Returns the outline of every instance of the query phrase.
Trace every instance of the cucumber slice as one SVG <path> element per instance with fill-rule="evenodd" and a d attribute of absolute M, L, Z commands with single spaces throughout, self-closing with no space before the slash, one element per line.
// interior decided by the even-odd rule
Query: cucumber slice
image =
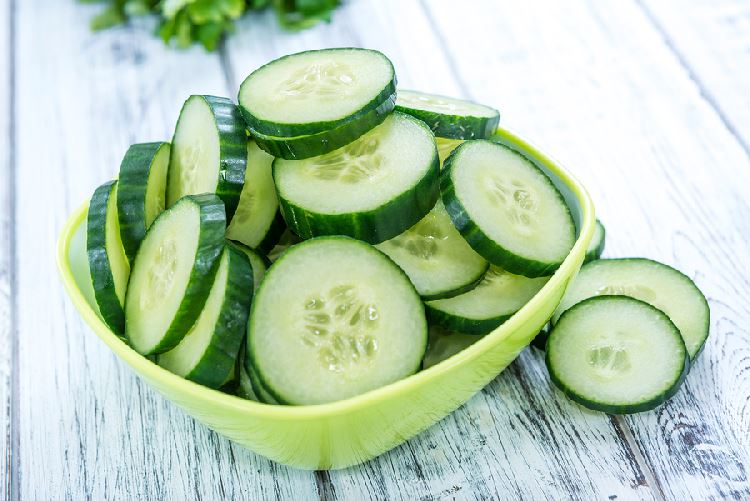
<path fill-rule="evenodd" d="M 302 241 L 297 235 L 293 233 L 288 228 L 282 235 L 278 244 L 269 252 L 268 257 L 269 261 L 272 263 L 279 259 L 279 258 L 287 249 L 296 244 Z"/>
<path fill-rule="evenodd" d="M 270 262 L 267 258 L 256 251 L 246 246 L 239 243 L 230 241 L 229 244 L 239 250 L 245 253 L 249 261 L 253 271 L 253 291 L 257 290 L 265 274 Z"/>
<path fill-rule="evenodd" d="M 669 266 L 646 258 L 626 258 L 624 259 L 600 259 L 584 265 L 575 279 L 571 284 L 552 318 L 553 324 L 557 322 L 563 312 L 582 300 L 592 296 L 617 294 L 629 296 L 644 301 L 665 312 L 680 330 L 691 358 L 694 359 L 700 352 L 709 334 L 710 314 L 707 299 L 689 277 Z"/>
<path fill-rule="evenodd" d="M 435 365 L 447 359 L 463 350 L 481 338 L 480 336 L 464 334 L 446 330 L 438 326 L 430 326 L 428 347 L 421 368 L 426 369 Z"/>
<path fill-rule="evenodd" d="M 465 141 L 459 140 L 436 137 L 436 142 L 441 166 L 443 165 L 446 159 L 450 154 L 455 149 Z"/>
<path fill-rule="evenodd" d="M 614 414 L 642 412 L 655 408 L 675 394 L 688 372 L 689 358 L 679 331 L 667 315 L 647 303 L 625 296 L 600 296 L 587 299 L 567 310 L 554 327 L 547 342 L 546 361 L 552 381 L 570 398 L 588 408 Z"/>
<path fill-rule="evenodd" d="M 247 158 L 247 137 L 242 119 L 237 108 L 232 101 L 226 98 L 200 95 L 192 95 L 185 102 L 179 116 L 173 139 L 167 183 L 167 207 L 171 207 L 184 196 L 193 194 L 216 193 L 225 204 L 227 221 L 231 220 L 238 205 L 245 177 Z"/>
<path fill-rule="evenodd" d="M 441 176 L 441 190 L 443 202 L 454 224 L 471 246 L 489 262 L 516 274 L 534 277 L 549 275 L 557 269 L 571 250 L 575 241 L 575 226 L 569 210 L 562 196 L 545 174 L 522 154 L 504 145 L 485 140 L 466 141 L 456 148 L 446 161 Z"/>
<path fill-rule="evenodd" d="M 594 260 L 599 259 L 603 252 L 605 245 L 605 228 L 599 219 L 597 219 L 593 236 L 587 248 L 584 263 L 587 263 Z"/>
<path fill-rule="evenodd" d="M 133 145 L 129 147 L 120 165 L 117 195 L 117 206 L 121 236 L 125 252 L 131 264 L 148 228 L 165 207 L 165 198 L 166 182 L 171 146 L 166 142 L 154 142 Z"/>
<path fill-rule="evenodd" d="M 322 235 L 346 235 L 372 243 L 378 243 L 396 236 L 415 224 L 429 212 L 437 201 L 439 164 L 435 143 L 431 132 L 423 123 L 407 115 L 394 113 L 381 124 L 351 144 L 322 156 L 303 160 L 276 159 L 273 164 L 275 181 L 284 218 L 292 231 L 304 238 Z"/>
<path fill-rule="evenodd" d="M 425 122 L 432 130 L 437 137 L 465 140 L 487 138 L 495 132 L 499 123 L 500 115 L 496 109 L 469 101 L 439 95 L 407 90 L 399 90 L 397 94 L 396 110 L 413 116 Z"/>
<path fill-rule="evenodd" d="M 245 369 L 243 364 L 239 364 L 239 385 L 237 391 L 237 396 L 249 400 L 260 401 L 252 386 L 249 375 Z"/>
<path fill-rule="evenodd" d="M 414 373 L 420 367 L 427 343 L 427 326 L 421 301 L 409 279 L 389 258 L 364 242 L 344 237 L 323 237 L 304 242 L 289 249 L 269 270 L 256 295 L 248 324 L 247 361 L 257 373 L 263 386 L 280 402 L 290 404 L 315 404 L 340 400 L 383 386 Z"/>
<path fill-rule="evenodd" d="M 490 266 L 482 281 L 473 289 L 463 294 L 447 299 L 425 302 L 428 317 L 431 321 L 449 329 L 468 334 L 480 335 L 487 334 L 503 323 L 528 302 L 544 285 L 549 277 L 531 278 L 513 274 L 494 266 Z"/>
<path fill-rule="evenodd" d="M 487 271 L 489 264 L 469 246 L 454 227 L 440 200 L 435 207 L 418 223 L 400 235 L 376 246 L 404 270 L 423 299 L 437 299 L 455 296 L 472 289 L 477 285 Z"/>
<path fill-rule="evenodd" d="M 197 320 L 190 331 L 175 348 L 158 356 L 157 363 L 166 369 L 182 377 L 212 388 L 218 388 L 233 376 L 240 346 L 245 334 L 253 293 L 253 271 L 246 253 L 231 245 L 225 247 L 209 295 Z"/>
<path fill-rule="evenodd" d="M 187 334 L 199 316 L 209 294 L 224 245 L 224 235 L 226 228 L 224 206 L 220 199 L 212 194 L 185 196 L 176 204 L 162 213 L 155 221 L 142 242 L 134 263 L 125 303 L 126 325 L 125 331 L 134 349 L 144 355 L 158 354 L 174 348 Z"/>
<path fill-rule="evenodd" d="M 278 405 L 279 403 L 264 385 L 257 373 L 251 365 L 247 362 L 247 358 L 246 361 L 243 365 L 248 381 L 257 400 L 263 403 L 270 404 L 274 404 Z"/>
<path fill-rule="evenodd" d="M 236 212 L 227 229 L 227 238 L 240 242 L 252 248 L 256 248 L 263 253 L 270 251 L 277 243 L 286 227 L 280 212 L 272 174 L 273 157 L 260 149 L 257 144 L 251 141 L 247 146 L 247 164 L 244 183 Z"/>
<path fill-rule="evenodd" d="M 89 268 L 96 302 L 100 315 L 109 328 L 118 335 L 123 335 L 125 324 L 123 306 L 127 287 L 130 268 L 120 236 L 120 231 L 116 201 L 117 181 L 109 181 L 96 189 L 90 200 L 87 221 L 87 241 L 86 245 Z"/>
<path fill-rule="evenodd" d="M 301 52 L 277 59 L 253 71 L 242 83 L 239 93 L 239 102 L 242 114 L 249 128 L 258 133 L 270 136 L 291 137 L 316 134 L 349 124 L 366 113 L 379 107 L 395 94 L 396 77 L 392 64 L 388 58 L 378 51 L 353 48 L 337 48 Z"/>

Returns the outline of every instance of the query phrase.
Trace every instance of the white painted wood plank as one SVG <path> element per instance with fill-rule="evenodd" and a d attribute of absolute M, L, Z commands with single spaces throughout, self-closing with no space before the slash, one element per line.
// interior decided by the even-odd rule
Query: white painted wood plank
<path fill-rule="evenodd" d="M 441 0 L 428 3 L 436 21 L 472 98 L 498 104 L 505 112 L 504 123 L 517 129 L 568 164 L 589 186 L 608 230 L 608 256 L 644 255 L 670 263 L 691 276 L 708 296 L 712 311 L 712 333 L 703 355 L 694 366 L 682 391 L 659 410 L 625 418 L 665 497 L 679 499 L 750 495 L 748 431 L 750 427 L 750 334 L 748 330 L 750 286 L 744 264 L 750 256 L 748 222 L 750 190 L 750 160 L 637 5 L 625 2 L 548 2 L 520 3 L 476 1 L 481 17 L 460 9 L 451 0 Z M 471 31 L 473 38 L 450 36 Z M 494 51 L 477 51 L 477 46 L 494 47 Z M 603 415 L 591 414 L 592 419 L 607 420 Z M 556 393 L 553 400 L 561 403 L 564 399 Z"/>
<path fill-rule="evenodd" d="M 181 103 L 191 92 L 226 94 L 226 85 L 217 56 L 208 56 L 200 49 L 183 52 L 166 50 L 152 34 L 152 26 L 117 29 L 92 35 L 88 30 L 88 18 L 93 11 L 71 1 L 49 2 L 40 0 L 17 2 L 18 48 L 18 98 L 17 145 L 18 173 L 16 186 L 18 219 L 15 238 L 18 246 L 18 316 L 20 351 L 20 459 L 21 497 L 32 499 L 265 499 L 277 497 L 305 499 L 316 495 L 313 473 L 284 469 L 229 443 L 193 421 L 143 384 L 84 326 L 62 291 L 52 259 L 56 237 L 65 218 L 98 184 L 114 176 L 129 142 L 169 138 Z"/>

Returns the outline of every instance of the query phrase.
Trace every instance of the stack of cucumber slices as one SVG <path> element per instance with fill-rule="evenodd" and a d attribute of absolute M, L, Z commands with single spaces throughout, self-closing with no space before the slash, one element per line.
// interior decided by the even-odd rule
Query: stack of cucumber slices
<path fill-rule="evenodd" d="M 118 179 L 102 184 L 91 197 L 87 221 L 87 253 L 97 312 L 108 327 L 135 350 L 171 372 L 200 384 L 268 404 L 311 405 L 346 399 L 389 384 L 438 363 L 495 329 L 522 308 L 543 286 L 568 255 L 576 239 L 576 225 L 560 192 L 532 158 L 493 137 L 499 121 L 498 110 L 472 102 L 397 88 L 394 67 L 384 54 L 373 50 L 346 48 L 309 51 L 282 57 L 252 72 L 240 86 L 238 105 L 223 97 L 190 95 L 180 113 L 172 141 L 131 145 L 122 161 Z M 611 413 L 648 409 L 674 392 L 709 333 L 706 301 L 689 279 L 672 269 L 649 260 L 598 260 L 604 246 L 604 228 L 599 224 L 585 265 L 555 314 L 549 339 L 544 338 L 552 380 L 576 401 Z"/>

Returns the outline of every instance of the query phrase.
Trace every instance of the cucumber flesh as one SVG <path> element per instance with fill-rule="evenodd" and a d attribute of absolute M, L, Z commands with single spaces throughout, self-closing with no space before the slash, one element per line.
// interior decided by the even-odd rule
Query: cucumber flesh
<path fill-rule="evenodd" d="M 290 404 L 315 404 L 345 399 L 396 381 L 417 371 L 424 355 L 427 339 L 427 327 L 421 300 L 406 276 L 390 259 L 366 243 L 345 237 L 320 237 L 292 247 L 270 268 L 256 295 L 249 320 L 246 363 L 256 371 L 263 386 L 280 402 Z"/>
<path fill-rule="evenodd" d="M 575 279 L 571 284 L 552 318 L 553 323 L 557 322 L 562 313 L 577 303 L 589 297 L 600 295 L 626 295 L 646 302 L 666 313 L 679 329 L 684 339 L 690 358 L 694 359 L 700 352 L 709 334 L 710 312 L 706 298 L 690 278 L 670 266 L 645 258 L 627 258 L 623 259 L 600 259 L 584 265 Z"/>
<path fill-rule="evenodd" d="M 552 381 L 569 397 L 588 408 L 614 414 L 640 412 L 654 408 L 675 394 L 685 377 L 689 364 L 688 354 L 678 329 L 663 312 L 644 302 L 625 296 L 599 296 L 584 300 L 565 312 L 554 327 L 547 342 L 546 361 Z"/>
<path fill-rule="evenodd" d="M 426 369 L 435 365 L 449 358 L 463 350 L 477 341 L 481 337 L 474 335 L 469 335 L 446 330 L 438 326 L 431 326 L 429 330 L 429 344 L 423 361 L 422 368 Z"/>
<path fill-rule="evenodd" d="M 584 263 L 586 263 L 600 258 L 603 252 L 605 245 L 605 229 L 601 221 L 597 219 L 596 221 L 594 233 L 588 247 L 587 248 Z"/>

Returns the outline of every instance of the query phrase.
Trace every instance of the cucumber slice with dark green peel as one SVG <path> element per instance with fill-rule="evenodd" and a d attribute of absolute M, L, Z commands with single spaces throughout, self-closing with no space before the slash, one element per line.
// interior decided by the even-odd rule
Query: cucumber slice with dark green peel
<path fill-rule="evenodd" d="M 588 408 L 612 414 L 636 413 L 653 409 L 676 393 L 688 372 L 689 358 L 679 330 L 666 314 L 647 303 L 625 296 L 599 296 L 584 300 L 565 312 L 554 327 L 547 342 L 546 361 L 550 376 L 555 385 L 573 400 Z"/>
<path fill-rule="evenodd" d="M 548 277 L 532 278 L 512 274 L 495 266 L 491 266 L 482 280 L 473 290 L 448 299 L 429 301 L 425 303 L 428 317 L 431 321 L 448 329 L 468 334 L 481 335 L 487 334 L 503 323 L 528 302 L 547 282 Z"/>
<path fill-rule="evenodd" d="M 432 130 L 437 137 L 465 140 L 487 138 L 495 132 L 499 123 L 500 115 L 496 109 L 469 101 L 415 91 L 399 90 L 397 94 L 396 110 L 409 114 L 425 122 Z"/>
<path fill-rule="evenodd" d="M 331 130 L 350 124 L 370 111 L 378 108 L 395 94 L 396 78 L 392 63 L 382 53 L 373 50 L 352 48 L 338 48 L 307 51 L 282 57 L 267 64 L 252 72 L 241 85 L 239 93 L 239 104 L 248 127 L 258 133 L 270 136 L 285 137 L 305 136 Z"/>
<path fill-rule="evenodd" d="M 185 197 L 161 214 L 153 223 L 140 247 L 134 262 L 125 303 L 126 334 L 134 349 L 144 355 L 163 353 L 177 346 L 193 326 L 202 310 L 211 289 L 221 253 L 224 247 L 226 226 L 223 202 L 214 194 L 204 194 Z"/>
<path fill-rule="evenodd" d="M 429 333 L 429 341 L 427 351 L 423 360 L 422 368 L 426 369 L 435 365 L 449 358 L 463 350 L 474 343 L 482 337 L 479 336 L 459 333 L 447 330 L 437 326 L 430 326 Z"/>
<path fill-rule="evenodd" d="M 395 94 L 376 108 L 351 121 L 332 129 L 309 135 L 290 137 L 283 137 L 264 135 L 250 128 L 250 133 L 261 148 L 275 157 L 293 160 L 300 160 L 325 154 L 344 146 L 355 140 L 385 120 L 394 107 L 395 99 Z"/>
<path fill-rule="evenodd" d="M 624 259 L 599 259 L 584 265 L 575 279 L 569 286 L 552 319 L 553 324 L 557 322 L 562 313 L 577 303 L 589 297 L 600 295 L 625 295 L 647 302 L 667 314 L 681 332 L 691 359 L 695 358 L 700 352 L 709 334 L 710 314 L 708 303 L 705 297 L 692 280 L 678 270 L 664 264 L 646 258 L 626 258 Z"/>
<path fill-rule="evenodd" d="M 273 180 L 272 169 L 273 157 L 260 149 L 252 140 L 247 146 L 247 164 L 244 183 L 236 212 L 227 229 L 227 238 L 240 242 L 250 247 L 255 248 L 264 253 L 270 251 L 277 243 L 286 227 L 279 210 L 279 206 Z"/>
<path fill-rule="evenodd" d="M 275 181 L 283 215 L 290 229 L 305 239 L 322 235 L 346 235 L 374 244 L 395 237 L 422 219 L 434 206 L 438 198 L 438 182 L 439 166 L 437 152 L 432 133 L 422 122 L 402 113 L 393 113 L 381 124 L 349 145 L 322 156 L 301 160 L 276 159 L 273 164 Z"/>
<path fill-rule="evenodd" d="M 246 246 L 236 242 L 229 241 L 228 244 L 245 253 L 249 261 L 253 271 L 253 291 L 257 290 L 264 276 L 267 269 L 271 264 L 267 257 L 266 257 L 254 250 Z"/>
<path fill-rule="evenodd" d="M 249 375 L 245 369 L 243 364 L 239 364 L 239 384 L 237 390 L 237 396 L 249 400 L 260 401 L 252 386 Z"/>
<path fill-rule="evenodd" d="M 252 391 L 258 401 L 263 403 L 276 405 L 280 404 L 264 385 L 257 373 L 249 363 L 247 363 L 247 358 L 243 366 L 247 380 Z"/>
<path fill-rule="evenodd" d="M 302 239 L 288 229 L 282 234 L 279 243 L 268 253 L 268 258 L 271 263 L 275 262 L 288 248 L 302 241 Z"/>
<path fill-rule="evenodd" d="M 125 317 L 123 308 L 130 270 L 129 263 L 121 239 L 116 200 L 117 196 L 117 181 L 110 181 L 97 188 L 90 201 L 87 220 L 87 240 L 86 245 L 89 268 L 96 302 L 100 315 L 109 328 L 118 335 L 123 335 L 125 328 Z"/>
<path fill-rule="evenodd" d="M 489 264 L 469 246 L 454 227 L 440 200 L 431 212 L 415 225 L 400 235 L 375 246 L 389 256 L 408 276 L 424 300 L 452 297 L 472 289 L 477 285 L 487 271 Z"/>
<path fill-rule="evenodd" d="M 596 221 L 594 233 L 588 247 L 587 248 L 584 263 L 586 263 L 600 258 L 603 252 L 605 245 L 605 229 L 601 221 L 597 219 Z"/>
<path fill-rule="evenodd" d="M 427 343 L 427 326 L 421 301 L 413 286 L 401 269 L 375 248 L 358 240 L 338 236 L 313 239 L 290 248 L 269 270 L 256 294 L 248 326 L 246 365 L 256 371 L 262 385 L 279 402 L 297 405 L 331 402 L 351 397 L 388 384 L 414 373 L 420 367 Z"/>
<path fill-rule="evenodd" d="M 128 258 L 131 264 L 148 228 L 165 207 L 166 183 L 170 152 L 170 144 L 166 142 L 154 142 L 133 145 L 129 147 L 121 163 L 120 168 L 117 195 L 117 205 L 121 238 Z"/>
<path fill-rule="evenodd" d="M 575 226 L 568 207 L 560 193 L 545 174 L 527 158 L 509 147 L 486 140 L 466 141 L 457 147 L 446 160 L 441 175 L 441 193 L 444 204 L 455 226 L 473 248 L 488 261 L 512 273 L 532 277 L 550 275 L 559 267 L 572 248 L 575 241 Z"/>
<path fill-rule="evenodd" d="M 173 373 L 208 387 L 218 388 L 233 376 L 241 342 L 244 338 L 253 294 L 253 270 L 246 254 L 235 246 L 227 245 L 224 250 L 210 292 L 200 315 L 189 332 L 176 347 L 158 356 L 157 363 Z"/>
<path fill-rule="evenodd" d="M 171 207 L 185 195 L 208 193 L 215 193 L 224 203 L 226 208 L 227 222 L 231 220 L 238 205 L 244 182 L 247 159 L 247 136 L 244 125 L 237 108 L 231 100 L 221 97 L 194 95 L 187 99 L 180 113 L 173 139 L 167 183 L 167 207 Z"/>
<path fill-rule="evenodd" d="M 440 162 L 442 166 L 447 158 L 453 150 L 463 143 L 463 140 L 459 140 L 436 137 L 436 141 Z"/>

